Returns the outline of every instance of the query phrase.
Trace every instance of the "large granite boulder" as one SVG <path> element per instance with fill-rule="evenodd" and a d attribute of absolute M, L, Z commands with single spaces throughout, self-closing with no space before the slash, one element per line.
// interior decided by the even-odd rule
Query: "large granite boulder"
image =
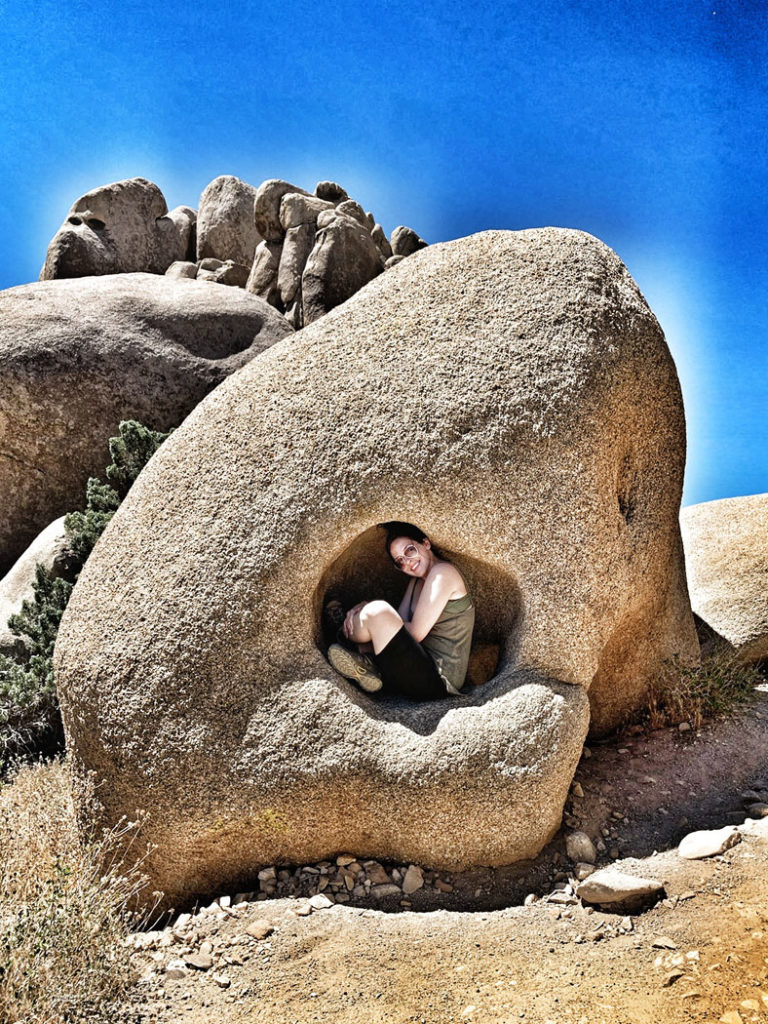
<path fill-rule="evenodd" d="M 736 650 L 742 663 L 752 663 L 768 658 L 768 493 L 708 502 L 684 508 L 680 516 L 688 580 L 693 610 L 711 632 Z"/>
<path fill-rule="evenodd" d="M 293 331 L 269 304 L 236 288 L 145 274 L 120 275 L 35 283 L 0 291 L 0 573 L 4 573 L 42 528 L 58 516 L 82 505 L 87 477 L 101 474 L 108 459 L 107 442 L 123 419 L 137 419 L 160 431 L 177 425 L 212 388 L 262 350 Z"/>
<path fill-rule="evenodd" d="M 316 234 L 314 246 L 308 256 L 301 277 L 302 325 L 311 323 L 343 303 L 384 270 L 384 260 L 371 234 L 371 230 L 354 217 L 338 209 L 332 217 L 326 220 Z M 347 207 L 349 200 L 342 205 Z"/>
<path fill-rule="evenodd" d="M 169 213 L 163 194 L 157 185 L 143 178 L 132 178 L 96 188 L 76 200 L 62 225 L 49 245 L 40 280 L 138 272 L 163 274 L 172 262 L 194 258 L 196 212 L 188 207 L 178 207 Z"/>
<path fill-rule="evenodd" d="M 254 220 L 254 205 L 257 189 L 238 178 L 230 175 L 222 175 L 213 180 L 204 190 L 200 198 L 197 222 L 197 261 L 212 257 L 225 262 L 229 260 L 250 268 L 253 262 L 255 250 L 261 239 Z"/>
<path fill-rule="evenodd" d="M 137 481 L 85 567 L 62 622 L 54 658 L 69 748 L 76 763 L 106 781 L 98 791 L 103 824 L 147 810 L 146 838 L 157 844 L 146 868 L 173 905 L 244 884 L 267 862 L 304 863 L 345 852 L 457 869 L 533 857 L 555 832 L 591 717 L 605 730 L 642 702 L 649 679 L 669 656 L 695 657 L 696 639 L 686 591 L 678 522 L 684 458 L 683 408 L 676 371 L 658 324 L 619 258 L 598 240 L 576 231 L 547 229 L 518 232 L 488 232 L 418 251 L 288 342 L 278 343 L 208 396 L 169 439 Z M 464 572 L 477 605 L 477 648 L 499 650 L 487 680 L 468 695 L 428 704 L 371 698 L 334 673 L 326 661 L 321 611 L 326 598 L 398 597 L 405 582 L 390 566 L 376 522 L 397 518 L 418 523 Z"/>

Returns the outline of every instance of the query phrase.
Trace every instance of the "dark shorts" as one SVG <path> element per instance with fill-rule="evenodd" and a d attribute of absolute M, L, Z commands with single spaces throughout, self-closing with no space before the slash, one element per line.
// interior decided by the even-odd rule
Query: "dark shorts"
<path fill-rule="evenodd" d="M 432 658 L 425 648 L 402 626 L 385 647 L 378 654 L 372 655 L 381 674 L 385 690 L 396 693 L 415 701 L 426 701 L 444 699 L 449 695 Z"/>

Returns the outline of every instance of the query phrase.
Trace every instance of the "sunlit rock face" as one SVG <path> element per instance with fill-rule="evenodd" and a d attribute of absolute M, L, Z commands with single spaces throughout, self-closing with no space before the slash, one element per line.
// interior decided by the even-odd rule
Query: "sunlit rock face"
<path fill-rule="evenodd" d="M 97 187 L 76 200 L 63 223 L 49 245 L 40 280 L 136 272 L 163 274 L 174 261 L 194 258 L 196 212 L 188 207 L 178 207 L 169 213 L 165 198 L 157 185 L 143 178 L 133 178 Z"/>
<path fill-rule="evenodd" d="M 678 520 L 684 457 L 684 419 L 678 379 L 660 328 L 619 258 L 598 240 L 577 231 L 488 232 L 419 250 L 288 341 L 279 342 L 210 394 L 170 438 L 140 477 L 87 564 L 64 617 L 55 655 L 69 747 L 76 762 L 106 781 L 99 791 L 103 823 L 146 809 L 152 881 L 174 905 L 245 882 L 265 863 L 308 863 L 342 851 L 451 869 L 533 857 L 554 834 L 588 728 L 607 729 L 643 702 L 648 682 L 670 656 L 695 657 L 696 643 L 685 583 Z M 469 695 L 423 705 L 369 697 L 335 674 L 326 661 L 321 609 L 326 598 L 399 597 L 405 582 L 389 568 L 376 523 L 394 518 L 417 523 L 464 573 L 477 608 L 476 650 L 497 651 Z"/>
<path fill-rule="evenodd" d="M 207 185 L 200 198 L 197 223 L 197 262 L 209 258 L 214 258 L 224 261 L 230 260 L 237 264 L 251 268 L 256 247 L 261 240 L 254 218 L 254 203 L 257 189 L 232 175 L 221 175 Z"/>
<path fill-rule="evenodd" d="M 753 663 L 768 658 L 768 493 L 703 503 L 685 508 L 681 514 L 681 524 L 693 610 L 710 631 L 732 648 L 742 663 Z"/>
<path fill-rule="evenodd" d="M 4 573 L 40 531 L 56 517 L 83 506 L 87 477 L 102 475 L 109 458 L 107 443 L 122 419 L 137 419 L 154 429 L 166 430 L 177 425 L 212 388 L 271 343 L 293 333 L 286 321 L 267 303 L 238 289 L 147 274 L 122 274 L 34 283 L 0 291 L 0 574 Z"/>

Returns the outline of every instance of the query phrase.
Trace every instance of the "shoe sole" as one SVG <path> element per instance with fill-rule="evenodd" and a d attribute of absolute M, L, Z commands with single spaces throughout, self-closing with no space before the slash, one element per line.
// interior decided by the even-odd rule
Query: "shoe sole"
<path fill-rule="evenodd" d="M 358 684 L 360 688 L 369 693 L 379 692 L 383 685 L 382 681 L 379 677 L 362 666 L 354 655 L 339 645 L 331 645 L 328 651 L 328 659 L 333 668 L 343 676 Z"/>

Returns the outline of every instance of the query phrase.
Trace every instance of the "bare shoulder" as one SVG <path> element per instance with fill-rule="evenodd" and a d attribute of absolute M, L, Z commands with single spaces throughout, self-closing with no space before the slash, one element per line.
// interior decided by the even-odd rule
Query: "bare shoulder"
<path fill-rule="evenodd" d="M 467 592 L 465 581 L 457 569 L 449 562 L 436 562 L 429 574 L 429 579 L 434 582 L 448 595 L 449 599 L 463 597 Z"/>

